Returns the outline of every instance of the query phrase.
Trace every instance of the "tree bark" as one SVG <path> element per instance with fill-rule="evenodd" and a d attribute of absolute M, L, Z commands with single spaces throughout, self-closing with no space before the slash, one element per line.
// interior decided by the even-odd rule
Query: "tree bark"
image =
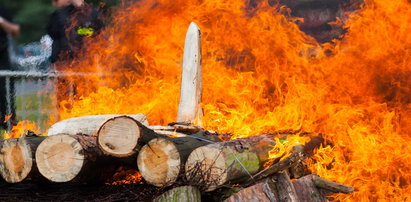
<path fill-rule="evenodd" d="M 224 201 L 225 202 L 279 202 L 278 194 L 276 189 L 275 182 L 271 179 L 273 178 L 266 178 L 261 182 L 249 187 L 243 189 L 237 193 L 234 194 Z"/>
<path fill-rule="evenodd" d="M 37 166 L 40 172 L 44 177 L 53 182 L 86 182 L 90 183 L 95 182 L 99 182 L 108 178 L 111 177 L 116 167 L 113 163 L 112 159 L 105 157 L 102 152 L 98 147 L 96 143 L 96 137 L 84 135 L 74 135 L 60 134 L 47 137 L 38 147 L 36 153 Z"/>
<path fill-rule="evenodd" d="M 326 180 L 322 178 L 315 174 L 310 174 L 298 179 L 298 180 L 293 181 L 293 184 L 300 200 L 310 202 L 323 202 L 328 201 L 325 194 L 324 190 L 329 191 L 336 193 L 350 193 L 354 191 L 353 187 Z"/>
<path fill-rule="evenodd" d="M 63 134 L 74 135 L 78 134 L 89 135 L 95 135 L 103 124 L 108 120 L 117 117 L 123 116 L 127 116 L 131 117 L 140 122 L 146 125 L 148 125 L 147 119 L 146 115 L 140 114 L 135 115 L 95 115 L 87 116 L 72 118 L 60 121 L 51 126 L 48 132 L 48 136 L 59 134 Z"/>
<path fill-rule="evenodd" d="M 35 152 L 38 146 L 45 138 L 44 136 L 34 136 L 32 137 L 11 138 L 6 140 L 1 144 L 0 157 L 0 173 L 4 180 L 10 183 L 15 183 L 20 182 L 26 179 L 40 179 L 41 177 L 36 165 L 35 157 Z"/>
<path fill-rule="evenodd" d="M 335 182 L 327 180 L 324 179 L 319 177 L 318 175 L 312 174 L 312 179 L 316 187 L 322 188 L 336 193 L 343 193 L 347 194 L 352 192 L 356 189 L 354 187 L 345 185 Z"/>
<path fill-rule="evenodd" d="M 190 153 L 195 149 L 201 146 L 220 141 L 217 135 L 202 131 L 192 135 L 184 137 L 173 138 L 165 136 L 153 139 L 146 144 L 139 152 L 137 162 L 139 170 L 145 180 L 150 184 L 160 187 L 172 185 L 176 181 L 183 169 L 186 161 Z"/>
<path fill-rule="evenodd" d="M 318 189 L 315 185 L 312 179 L 313 179 L 313 175 L 308 175 L 292 182 L 298 196 L 298 197 L 301 201 L 310 202 L 325 202 L 327 201 L 326 197 L 321 194 Z"/>
<path fill-rule="evenodd" d="M 161 195 L 153 200 L 153 202 L 184 202 L 182 201 L 191 202 L 201 202 L 201 194 L 199 190 L 195 187 L 193 186 L 180 186 L 182 187 L 177 187 L 166 192 Z"/>
<path fill-rule="evenodd" d="M 242 180 L 253 175 L 262 169 L 264 164 L 268 160 L 269 156 L 268 153 L 276 143 L 270 135 L 260 135 L 251 137 L 206 145 L 198 148 L 193 151 L 188 158 L 186 165 L 186 176 L 190 183 L 196 184 L 202 189 L 206 191 L 211 191 L 222 185 L 231 183 Z"/>
<path fill-rule="evenodd" d="M 298 197 L 295 189 L 287 173 L 288 172 L 282 171 L 274 175 L 274 180 L 276 181 L 276 185 L 278 192 L 279 197 L 279 201 L 284 202 L 296 202 L 300 201 Z"/>

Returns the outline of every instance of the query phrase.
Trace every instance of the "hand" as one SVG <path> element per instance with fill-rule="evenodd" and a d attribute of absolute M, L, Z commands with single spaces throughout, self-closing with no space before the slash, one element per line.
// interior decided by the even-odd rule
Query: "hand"
<path fill-rule="evenodd" d="M 0 24 L 1 24 L 6 20 L 4 18 L 0 16 Z"/>

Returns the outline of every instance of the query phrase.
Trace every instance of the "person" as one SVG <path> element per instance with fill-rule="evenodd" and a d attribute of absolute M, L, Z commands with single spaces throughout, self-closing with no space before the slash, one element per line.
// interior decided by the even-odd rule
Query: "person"
<path fill-rule="evenodd" d="M 57 62 L 65 62 L 74 59 L 76 54 L 79 53 L 82 48 L 83 40 L 86 37 L 92 37 L 96 36 L 103 26 L 100 13 L 96 8 L 85 3 L 84 0 L 52 0 L 53 5 L 57 8 L 55 12 L 52 13 L 47 28 L 47 33 L 53 39 L 52 52 L 50 57 L 50 61 L 54 67 L 54 70 L 60 71 L 64 71 L 67 65 L 56 65 Z M 71 83 L 68 79 L 59 77 L 57 80 L 57 103 L 59 107 L 62 101 L 76 94 L 76 89 L 75 84 Z"/>
<path fill-rule="evenodd" d="M 52 52 L 50 59 L 52 63 L 59 61 L 72 59 L 76 53 L 81 50 L 84 37 L 91 37 L 96 35 L 99 30 L 104 26 L 99 12 L 93 7 L 88 5 L 82 0 L 52 0 L 52 4 L 58 9 L 54 12 L 53 12 L 47 25 L 47 34 L 53 39 Z"/>
<path fill-rule="evenodd" d="M 13 22 L 13 18 L 10 11 L 5 8 L 0 6 L 0 70 L 11 70 L 11 66 L 8 51 L 8 35 L 15 36 L 19 35 L 20 30 L 20 26 Z M 6 82 L 5 78 L 0 78 L 0 120 L 0 124 L 3 129 L 8 129 L 7 119 L 13 123 L 15 118 L 14 99 L 11 97 L 8 104 L 6 93 L 7 93 Z M 10 95 L 12 95 L 14 90 L 14 83 L 11 78 L 9 85 L 10 89 Z M 9 104 L 10 108 L 6 105 Z"/>

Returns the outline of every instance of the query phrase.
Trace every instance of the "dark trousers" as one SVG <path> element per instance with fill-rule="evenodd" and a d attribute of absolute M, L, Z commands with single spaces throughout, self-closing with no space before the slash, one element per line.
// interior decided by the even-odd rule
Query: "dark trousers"
<path fill-rule="evenodd" d="M 9 97 L 9 104 L 10 110 L 8 114 L 7 93 L 6 77 L 0 77 L 0 124 L 1 128 L 6 129 L 7 129 L 7 121 L 5 121 L 6 116 L 12 115 L 11 116 L 9 120 L 10 120 L 13 125 L 15 122 L 15 116 L 16 118 L 14 103 L 14 79 L 10 78 L 9 81 Z M 4 51 L 0 51 L 0 70 L 9 70 L 11 69 L 9 60 L 7 52 L 7 50 L 2 50 Z"/>

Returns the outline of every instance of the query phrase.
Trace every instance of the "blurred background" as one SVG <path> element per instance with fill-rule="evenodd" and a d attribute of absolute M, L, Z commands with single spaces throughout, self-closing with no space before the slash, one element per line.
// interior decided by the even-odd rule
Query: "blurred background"
<path fill-rule="evenodd" d="M 0 6 L 5 8 L 12 14 L 14 23 L 20 25 L 20 34 L 15 37 L 9 37 L 8 40 L 9 45 L 8 50 L 10 59 L 11 67 L 6 70 L 0 68 L 0 79 L 4 79 L 7 82 L 6 87 L 8 89 L 6 93 L 2 92 L 2 96 L 7 98 L 0 101 L 8 108 L 8 113 L 11 114 L 14 110 L 15 120 L 8 122 L 5 128 L 10 130 L 12 125 L 21 124 L 31 125 L 41 128 L 39 131 L 46 127 L 51 117 L 58 116 L 55 92 L 55 81 L 53 71 L 49 60 L 51 52 L 52 39 L 47 34 L 46 27 L 51 15 L 56 9 L 52 4 L 52 0 L 0 0 Z M 86 0 L 85 2 L 98 8 L 107 22 L 114 6 L 120 4 L 122 0 Z M 4 132 L 4 128 L 0 128 L 0 135 L 2 136 Z M 27 126 L 20 126 L 23 128 L 31 128 Z M 17 122 L 24 120 L 23 122 Z"/>

